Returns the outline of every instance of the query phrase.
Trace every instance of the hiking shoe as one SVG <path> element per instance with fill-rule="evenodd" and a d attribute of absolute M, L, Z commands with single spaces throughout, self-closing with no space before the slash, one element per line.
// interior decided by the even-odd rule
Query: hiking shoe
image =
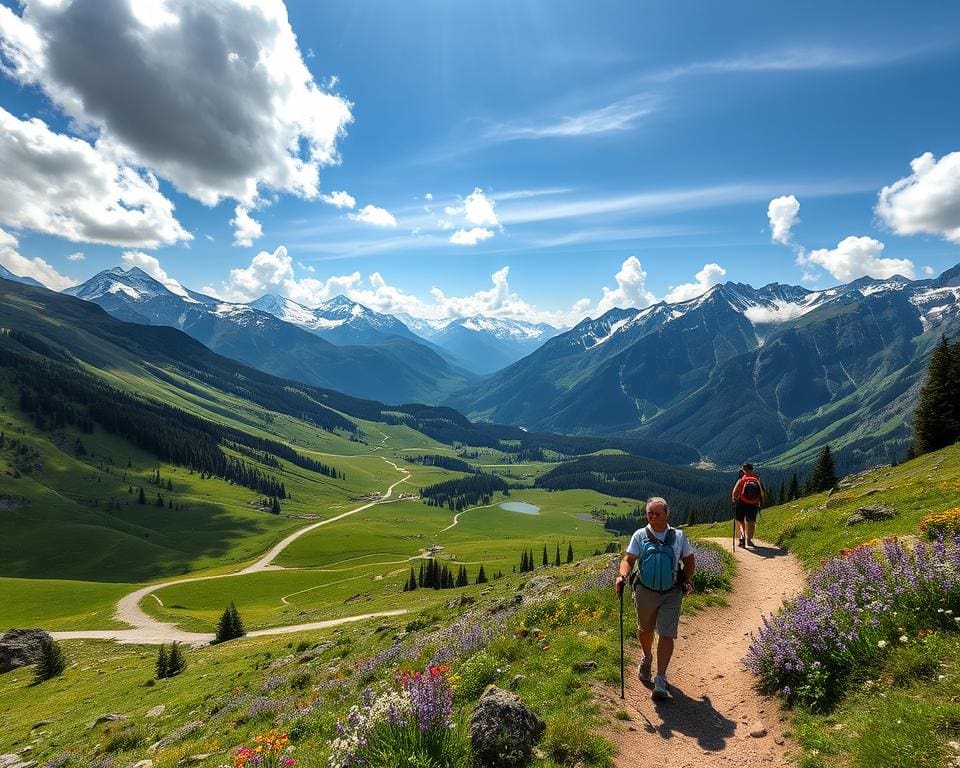
<path fill-rule="evenodd" d="M 648 684 L 652 682 L 652 656 L 645 656 L 637 668 L 637 675 L 641 683 Z"/>
<path fill-rule="evenodd" d="M 745 547 L 746 545 L 746 541 L 745 537 L 740 537 L 739 542 L 739 546 L 741 547 Z"/>
<path fill-rule="evenodd" d="M 654 677 L 654 686 L 652 696 L 653 701 L 665 701 L 671 698 L 666 679 L 664 675 L 659 674 Z"/>
<path fill-rule="evenodd" d="M 747 542 L 747 546 L 752 548 L 753 547 L 755 546 L 753 541 L 752 539 L 748 539 Z"/>

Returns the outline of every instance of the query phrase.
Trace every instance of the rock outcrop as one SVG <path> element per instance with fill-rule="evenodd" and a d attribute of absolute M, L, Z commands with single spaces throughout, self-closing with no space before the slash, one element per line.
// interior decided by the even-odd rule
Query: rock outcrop
<path fill-rule="evenodd" d="M 482 768 L 517 768 L 528 763 L 535 747 L 544 733 L 545 723 L 525 705 L 518 695 L 490 685 L 480 698 L 471 716 L 469 732 L 476 764 Z"/>

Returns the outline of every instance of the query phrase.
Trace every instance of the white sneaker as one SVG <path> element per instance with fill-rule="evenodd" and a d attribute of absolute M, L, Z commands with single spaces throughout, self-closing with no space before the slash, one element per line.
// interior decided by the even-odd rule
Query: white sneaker
<path fill-rule="evenodd" d="M 667 681 L 664 675 L 659 674 L 654 677 L 654 686 L 652 696 L 653 701 L 665 701 L 671 698 L 668 688 Z"/>
<path fill-rule="evenodd" d="M 652 656 L 645 656 L 637 668 L 637 676 L 641 683 L 648 684 L 652 682 Z"/>

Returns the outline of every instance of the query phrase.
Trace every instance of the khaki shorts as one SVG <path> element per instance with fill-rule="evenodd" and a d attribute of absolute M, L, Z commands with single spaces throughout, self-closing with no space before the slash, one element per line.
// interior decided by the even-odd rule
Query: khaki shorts
<path fill-rule="evenodd" d="M 637 613 L 637 621 L 639 632 L 652 632 L 655 628 L 660 637 L 677 638 L 678 630 L 682 598 L 682 589 L 678 586 L 664 593 L 659 593 L 645 588 L 637 583 L 634 593 L 634 597 Z"/>

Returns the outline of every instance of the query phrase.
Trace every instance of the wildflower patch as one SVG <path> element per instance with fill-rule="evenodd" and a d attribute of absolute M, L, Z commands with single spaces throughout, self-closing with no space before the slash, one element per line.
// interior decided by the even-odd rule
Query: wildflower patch
<path fill-rule="evenodd" d="M 764 625 L 752 639 L 745 662 L 766 692 L 780 692 L 787 700 L 817 709 L 829 709 L 842 695 L 853 671 L 871 666 L 895 648 L 923 641 L 930 630 L 956 631 L 959 627 L 955 617 L 960 613 L 960 535 L 928 544 L 920 541 L 909 551 L 895 537 L 885 538 L 879 548 L 857 547 L 825 562 L 810 576 L 807 592 L 786 604 L 776 615 L 764 618 Z"/>

